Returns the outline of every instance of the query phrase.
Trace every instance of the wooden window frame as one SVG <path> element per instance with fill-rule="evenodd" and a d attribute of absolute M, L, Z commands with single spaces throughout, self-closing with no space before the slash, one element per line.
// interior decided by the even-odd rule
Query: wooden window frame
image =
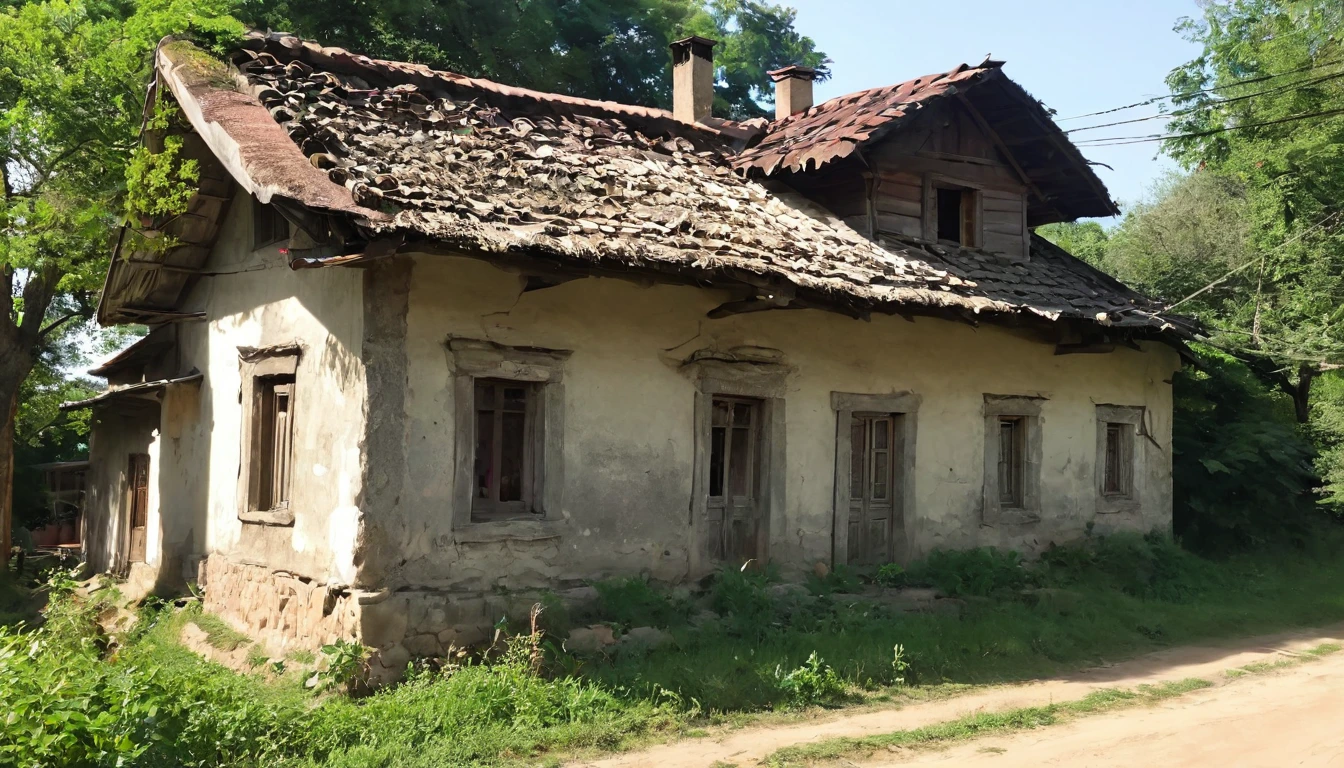
<path fill-rule="evenodd" d="M 980 248 L 983 244 L 983 186 L 937 173 L 924 173 L 923 178 L 922 229 L 925 240 L 951 247 Z M 961 242 L 940 239 L 938 221 L 939 214 L 938 195 L 940 191 L 960 191 L 961 209 L 959 214 L 961 230 Z"/>
<path fill-rule="evenodd" d="M 489 377 L 473 377 L 473 409 L 478 417 L 472 421 L 475 439 L 472 457 L 473 471 L 472 523 L 544 519 L 539 502 L 545 480 L 538 461 L 538 455 L 544 451 L 544 419 L 543 386 L 535 382 Z M 516 388 L 524 390 L 524 435 L 522 443 L 520 499 L 503 501 L 498 498 L 500 491 L 498 470 L 489 482 L 489 498 L 482 498 L 479 494 L 478 469 L 480 448 L 479 435 L 480 415 L 484 410 L 480 401 L 481 387 L 487 384 L 500 388 Z M 503 460 L 503 417 L 506 412 L 501 404 L 490 409 L 492 414 L 491 465 L 497 470 Z"/>
<path fill-rule="evenodd" d="M 240 348 L 241 389 L 239 402 L 242 408 L 241 445 L 238 498 L 239 502 L 238 517 L 242 522 L 276 526 L 292 526 L 295 519 L 295 484 L 294 435 L 300 419 L 298 377 L 301 350 L 295 343 L 264 348 Z M 287 433 L 281 437 L 281 445 L 277 447 L 274 435 L 267 426 L 267 397 L 273 395 L 276 385 L 287 385 L 289 389 Z M 269 454 L 273 457 L 277 450 L 287 453 L 280 488 L 275 487 L 274 467 L 265 457 Z"/>
<path fill-rule="evenodd" d="M 1042 411 L 1043 398 L 1030 396 L 985 394 L 984 399 L 984 465 L 982 521 L 985 525 L 1015 525 L 1040 521 L 1041 498 L 1042 430 L 1043 426 Z M 1005 504 L 1005 495 L 1000 485 L 1001 440 L 1003 425 L 1006 419 L 1016 423 L 1020 431 L 1017 437 L 1021 458 L 1020 488 L 1012 492 L 1013 499 Z"/>
<path fill-rule="evenodd" d="M 831 392 L 831 406 L 837 418 L 832 547 L 832 565 L 849 563 L 848 519 L 851 500 L 850 471 L 852 452 L 850 437 L 850 423 L 855 413 L 885 413 L 903 416 L 895 430 L 895 439 L 903 443 L 900 463 L 894 470 L 902 474 L 902 494 L 892 500 L 898 504 L 903 523 L 903 540 L 907 543 L 905 552 L 893 552 L 894 562 L 907 562 L 920 553 L 913 551 L 916 494 L 915 479 L 917 416 L 922 397 L 910 392 L 887 395 Z"/>
<path fill-rule="evenodd" d="M 531 537 L 556 535 L 551 526 L 563 522 L 564 458 L 564 367 L 571 352 L 530 347 L 512 347 L 478 339 L 450 338 L 447 343 L 454 388 L 454 482 L 452 522 L 456 541 L 475 540 L 483 529 L 493 537 Z M 524 470 L 528 488 L 525 505 L 487 510 L 477 503 L 476 464 L 478 411 L 476 402 L 477 382 L 482 379 L 525 385 L 534 391 L 528 407 L 530 415 L 526 445 L 528 466 Z"/>
<path fill-rule="evenodd" d="M 1119 514 L 1136 513 L 1140 510 L 1144 483 L 1144 455 L 1147 442 L 1145 423 L 1146 409 L 1141 406 L 1098 404 L 1096 408 L 1097 434 L 1095 460 L 1095 483 L 1098 514 Z M 1118 491 L 1108 488 L 1107 463 L 1108 435 L 1114 427 L 1121 429 L 1120 483 L 1121 487 Z"/>
<path fill-rule="evenodd" d="M 251 227 L 252 231 L 252 250 L 255 251 L 289 239 L 291 235 L 290 223 L 274 205 L 263 203 L 255 197 L 251 197 L 252 205 Z"/>

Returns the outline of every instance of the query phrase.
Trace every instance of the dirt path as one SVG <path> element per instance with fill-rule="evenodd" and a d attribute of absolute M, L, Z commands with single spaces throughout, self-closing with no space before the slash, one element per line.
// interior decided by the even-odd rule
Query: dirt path
<path fill-rule="evenodd" d="M 1054 679 L 1019 685 L 997 687 L 940 701 L 908 705 L 899 709 L 873 710 L 787 725 L 774 725 L 722 731 L 704 738 L 684 740 L 639 751 L 573 764 L 573 768 L 636 768 L 650 765 L 660 768 L 707 768 L 717 761 L 748 768 L 779 748 L 843 736 L 856 737 L 921 727 L 985 711 L 998 711 L 1079 699 L 1100 688 L 1126 688 L 1194 677 L 1211 678 L 1228 669 L 1278 658 L 1328 642 L 1344 643 L 1344 623 L 1308 632 L 1259 637 L 1226 644 L 1172 648 L 1125 662 Z M 1334 669 L 1336 684 L 1344 683 L 1344 656 L 1298 668 L 1302 675 Z M 1017 737 L 1045 742 L 1066 729 L 1086 728 L 1090 719 L 1075 724 Z M 1330 712 L 1336 724 L 1344 710 L 1344 694 L 1337 694 L 1332 708 L 1316 709 L 1324 718 Z M 1202 693 L 1203 698 L 1216 697 L 1224 690 L 1242 690 L 1251 679 L 1232 687 Z M 1000 759 L 1003 755 L 975 753 L 985 745 L 979 743 L 968 753 L 986 759 Z M 1076 756 L 1061 756 L 1062 764 L 1093 764 Z M 1337 746 L 1344 733 L 1333 726 L 1325 726 Z M 1242 707 L 1254 718 L 1254 701 L 1242 700 Z M 1146 710 L 1123 714 L 1132 718 L 1155 714 Z M 1138 759 L 1113 765 L 1152 764 Z M 1169 706 L 1180 707 L 1185 699 L 1177 699 Z M 949 752 L 928 756 L 941 760 Z M 1029 749 L 1015 748 L 1025 758 Z M 1017 765 L 1004 760 L 994 766 Z M 1318 729 L 1328 721 L 1316 720 Z M 1249 764 L 1234 760 L 1230 764 Z"/>
<path fill-rule="evenodd" d="M 1011 737 L 979 739 L 946 751 L 888 755 L 885 759 L 850 761 L 865 766 L 938 766 L 1012 768 L 1037 768 L 1041 766 L 1086 766 L 1090 768 L 1128 768 L 1132 766 L 1272 768 L 1283 766 L 1344 766 L 1344 731 L 1338 727 L 1344 716 L 1344 656 L 1335 653 L 1316 662 L 1258 676 L 1242 678 L 1226 686 L 1192 693 L 1152 708 L 1115 712 Z"/>

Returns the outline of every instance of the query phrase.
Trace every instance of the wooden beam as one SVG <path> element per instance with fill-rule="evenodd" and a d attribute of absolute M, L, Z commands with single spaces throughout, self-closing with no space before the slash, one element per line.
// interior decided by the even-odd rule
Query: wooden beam
<path fill-rule="evenodd" d="M 998 133 L 989 124 L 963 93 L 958 93 L 957 97 L 963 106 L 967 109 L 973 120 L 1003 154 L 1015 172 L 1032 193 L 1043 202 L 1049 204 L 1049 200 L 1030 178 L 1013 156 L 1011 151 Z"/>

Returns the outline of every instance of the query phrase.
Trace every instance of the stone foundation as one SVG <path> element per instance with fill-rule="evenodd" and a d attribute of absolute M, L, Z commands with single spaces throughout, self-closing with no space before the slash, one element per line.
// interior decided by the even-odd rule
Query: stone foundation
<path fill-rule="evenodd" d="M 299 648 L 315 649 L 338 639 L 358 639 L 360 623 L 358 596 L 329 585 L 315 583 L 285 572 L 255 565 L 232 562 L 217 554 L 202 561 L 200 582 L 205 588 L 204 609 L 230 622 L 235 628 L 269 647 L 278 649 Z"/>
<path fill-rule="evenodd" d="M 370 677 L 375 684 L 399 679 L 410 659 L 442 657 L 454 648 L 470 648 L 491 642 L 495 625 L 505 617 L 518 627 L 527 621 L 532 605 L 542 600 L 541 593 L 479 594 L 425 590 L 367 592 L 312 582 L 289 573 L 255 565 L 232 562 L 217 554 L 202 561 L 200 582 L 205 586 L 205 611 L 219 615 L 253 639 L 277 650 L 300 648 L 313 650 L 339 639 L 355 640 L 371 648 Z M 597 594 L 590 586 L 560 592 L 556 596 L 570 608 L 582 608 L 596 600 Z"/>

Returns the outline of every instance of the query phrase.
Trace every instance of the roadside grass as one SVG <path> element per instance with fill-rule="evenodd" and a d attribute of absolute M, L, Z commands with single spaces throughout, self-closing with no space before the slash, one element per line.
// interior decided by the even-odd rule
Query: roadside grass
<path fill-rule="evenodd" d="M 212 614 L 202 612 L 198 610 L 190 613 L 189 621 L 205 632 L 208 644 L 217 649 L 226 652 L 231 652 L 241 647 L 251 645 L 252 641 L 248 636 L 236 630 L 220 618 Z"/>
<path fill-rule="evenodd" d="M 984 736 L 1003 735 L 1057 724 L 1080 717 L 1120 709 L 1152 704 L 1213 685 L 1207 680 L 1189 678 L 1154 686 L 1140 686 L 1134 689 L 1100 689 L 1079 700 L 1003 711 L 978 713 L 955 720 L 919 728 L 859 738 L 839 738 L 778 750 L 767 757 L 763 763 L 776 768 L 790 768 L 866 755 L 885 749 L 897 748 L 939 747 Z"/>
<path fill-rule="evenodd" d="M 789 596 L 772 600 L 761 589 L 767 577 L 728 573 L 714 589 L 727 593 L 715 602 L 725 618 L 698 627 L 687 625 L 669 627 L 676 644 L 647 654 L 617 655 L 573 665 L 571 671 L 610 687 L 636 692 L 671 691 L 708 712 L 758 711 L 790 706 L 776 671 L 799 668 L 815 651 L 862 700 L 900 695 L 909 686 L 1005 683 L 1045 677 L 1166 647 L 1219 638 L 1232 638 L 1344 620 L 1344 540 L 1338 527 L 1325 527 L 1303 547 L 1285 546 L 1210 562 L 1156 537 L 1118 536 L 1083 547 L 1055 550 L 1034 567 L 990 565 L 1001 577 L 965 576 L 983 559 L 972 553 L 969 566 L 947 555 L 939 567 L 954 573 L 911 574 L 926 581 L 968 585 L 960 615 L 893 612 L 843 593 L 824 598 Z M 910 668 L 900 675 L 892 667 L 893 645 L 903 645 Z M 1037 592 L 1022 593 L 1023 585 L 1038 585 Z M 640 613 L 655 611 L 641 598 Z"/>
<path fill-rule="evenodd" d="M 605 656 L 578 658 L 563 652 L 557 639 L 518 631 L 507 647 L 440 667 L 419 664 L 405 683 L 362 697 L 306 690 L 297 670 L 271 676 L 259 652 L 253 674 L 238 674 L 206 661 L 178 644 L 183 622 L 192 621 L 225 646 L 238 640 L 226 624 L 193 608 L 145 610 L 129 635 L 112 640 L 98 635 L 96 601 L 57 592 L 41 628 L 0 629 L 0 679 L 9 680 L 14 716 L 0 722 L 0 763 L 89 765 L 276 766 L 283 768 L 537 765 L 570 755 L 616 750 L 761 718 L 804 719 L 821 707 L 912 702 L 954 694 L 974 685 L 1046 676 L 1170 645 L 1344 621 L 1344 532 L 1325 527 L 1304 546 L 1276 548 L 1215 562 L 1193 556 L 1160 537 L 1117 536 L 1051 552 L 1030 566 L 1005 553 L 942 553 L 891 577 L 952 593 L 955 612 L 906 613 L 860 600 L 852 573 L 796 588 L 775 586 L 770 573 L 724 571 L 701 596 L 657 588 L 637 579 L 599 586 L 600 618 L 621 630 L 664 623 L 672 641 L 658 648 L 618 647 Z M 985 732 L 1077 715 L 1071 704 L 1019 713 L 1017 721 L 988 719 L 958 726 L 963 732 Z M 1105 693 L 1089 699 L 1089 708 L 1145 701 L 1168 690 Z M 956 736 L 945 728 L 917 737 L 931 743 Z"/>

